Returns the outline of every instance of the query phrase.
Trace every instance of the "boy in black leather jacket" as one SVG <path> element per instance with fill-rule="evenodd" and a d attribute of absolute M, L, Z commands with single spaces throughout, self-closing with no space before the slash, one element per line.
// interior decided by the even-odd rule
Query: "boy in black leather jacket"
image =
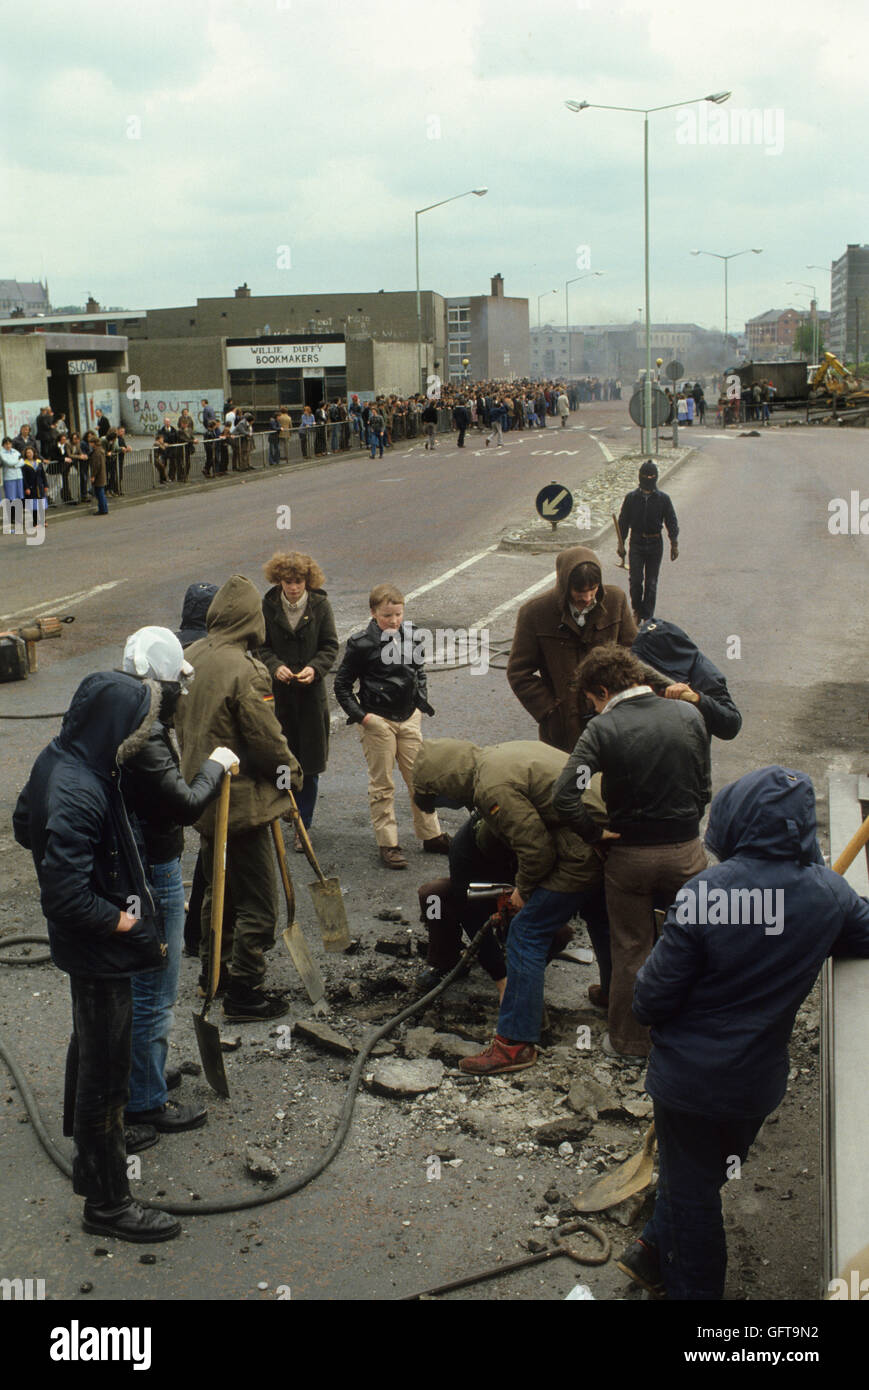
<path fill-rule="evenodd" d="M 357 723 L 369 773 L 369 806 L 382 864 L 391 869 L 405 869 L 408 864 L 398 844 L 398 828 L 395 814 L 393 772 L 396 761 L 410 793 L 415 834 L 427 852 L 447 854 L 450 840 L 442 831 L 436 814 L 422 813 L 413 801 L 412 766 L 422 745 L 421 714 L 435 715 L 427 699 L 427 686 L 423 660 L 424 643 L 414 639 L 413 624 L 403 622 L 404 597 L 394 585 L 386 583 L 374 586 L 368 599 L 372 616 L 367 628 L 350 636 L 334 684 L 336 698 L 348 717 L 348 723 Z M 353 690 L 358 681 L 358 696 Z"/>

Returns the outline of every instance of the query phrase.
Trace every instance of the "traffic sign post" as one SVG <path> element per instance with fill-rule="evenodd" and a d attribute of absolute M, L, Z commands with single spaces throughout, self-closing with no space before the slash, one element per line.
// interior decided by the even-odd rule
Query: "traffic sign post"
<path fill-rule="evenodd" d="M 674 384 L 674 409 L 672 429 L 672 440 L 674 448 L 678 446 L 678 408 L 675 389 L 675 384 L 680 378 L 684 376 L 685 369 L 683 364 L 677 360 L 673 360 L 667 366 L 665 370 L 668 377 Z"/>
<path fill-rule="evenodd" d="M 564 520 L 573 511 L 574 499 L 570 489 L 556 482 L 552 482 L 540 490 L 535 499 L 536 510 L 542 518 L 549 521 L 554 531 L 559 521 Z"/>

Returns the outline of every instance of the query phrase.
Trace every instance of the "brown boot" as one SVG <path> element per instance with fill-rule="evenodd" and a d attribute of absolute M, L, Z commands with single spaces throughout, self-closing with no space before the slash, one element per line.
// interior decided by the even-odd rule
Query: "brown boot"
<path fill-rule="evenodd" d="M 407 861 L 404 857 L 400 847 L 396 846 L 380 846 L 380 857 L 383 864 L 390 869 L 400 870 L 408 867 Z"/>
<path fill-rule="evenodd" d="M 424 852 L 444 855 L 448 854 L 451 838 L 448 834 L 443 833 L 422 842 L 422 847 Z"/>
<path fill-rule="evenodd" d="M 512 1043 L 496 1034 L 490 1047 L 478 1055 L 461 1059 L 458 1066 L 463 1072 L 483 1076 L 488 1076 L 514 1072 L 531 1067 L 537 1061 L 537 1048 L 531 1043 Z"/>

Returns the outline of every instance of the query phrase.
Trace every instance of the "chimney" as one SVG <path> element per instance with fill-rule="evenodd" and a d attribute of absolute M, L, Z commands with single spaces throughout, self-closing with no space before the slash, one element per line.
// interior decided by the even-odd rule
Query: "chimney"
<path fill-rule="evenodd" d="M 500 298 L 504 298 L 504 282 L 501 273 L 496 273 L 491 279 L 491 297 Z"/>
<path fill-rule="evenodd" d="M 101 312 L 100 304 L 94 299 L 92 295 L 89 294 L 85 308 L 86 313 L 93 314 Z"/>
<path fill-rule="evenodd" d="M 234 293 L 236 298 L 242 299 L 251 298 L 251 291 L 246 282 L 241 286 L 236 288 Z"/>

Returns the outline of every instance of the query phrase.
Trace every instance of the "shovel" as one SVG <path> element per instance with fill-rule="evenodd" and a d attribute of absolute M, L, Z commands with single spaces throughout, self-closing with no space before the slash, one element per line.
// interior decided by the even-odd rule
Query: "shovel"
<path fill-rule="evenodd" d="M 282 832 L 279 821 L 275 820 L 271 825 L 281 878 L 286 898 L 288 924 L 282 934 L 297 971 L 314 1006 L 314 1013 L 325 1013 L 326 1009 L 322 1001 L 325 995 L 325 987 L 319 970 L 311 955 L 301 928 L 295 919 L 295 895 L 288 869 Z"/>
<path fill-rule="evenodd" d="M 295 828 L 302 842 L 305 855 L 318 876 L 319 882 L 308 884 L 321 931 L 324 947 L 327 952 L 344 952 L 351 943 L 343 898 L 338 877 L 325 878 L 320 868 L 294 798 L 289 790 Z"/>
<path fill-rule="evenodd" d="M 230 1098 L 224 1064 L 218 1026 L 206 1022 L 207 1012 L 216 992 L 220 973 L 229 806 L 231 782 L 229 777 L 239 772 L 237 763 L 223 777 L 216 815 L 212 885 L 209 964 L 205 998 L 201 1014 L 193 1013 L 193 1022 L 205 1076 L 214 1091 L 223 1098 Z"/>
<path fill-rule="evenodd" d="M 599 1212 L 607 1209 L 643 1190 L 650 1183 L 653 1170 L 653 1155 L 655 1144 L 655 1127 L 650 1125 L 642 1149 L 620 1165 L 606 1173 L 588 1188 L 581 1190 L 574 1200 L 574 1207 L 580 1212 Z"/>

